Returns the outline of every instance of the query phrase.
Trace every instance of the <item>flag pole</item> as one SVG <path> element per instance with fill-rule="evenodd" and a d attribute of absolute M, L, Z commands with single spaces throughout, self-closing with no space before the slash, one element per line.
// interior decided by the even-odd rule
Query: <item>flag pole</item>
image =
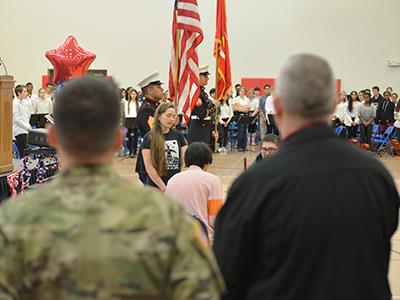
<path fill-rule="evenodd" d="M 214 123 L 215 121 L 215 131 L 216 135 L 214 147 L 214 152 L 217 152 L 217 145 L 219 137 L 218 126 L 218 110 L 220 110 L 220 106 L 216 108 L 215 118 Z M 214 100 L 219 101 L 221 100 L 219 98 L 218 100 L 218 79 L 219 81 L 218 74 L 218 55 L 215 55 L 216 59 L 216 70 L 215 83 L 216 97 L 217 99 Z M 219 48 L 218 46 L 218 48 L 217 51 Z M 216 52 L 215 54 L 217 54 Z"/>

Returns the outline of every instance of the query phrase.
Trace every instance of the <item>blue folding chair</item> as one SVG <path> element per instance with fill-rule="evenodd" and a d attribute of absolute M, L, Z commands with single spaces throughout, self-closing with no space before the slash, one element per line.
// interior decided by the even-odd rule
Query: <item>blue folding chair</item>
<path fill-rule="evenodd" d="M 375 124 L 373 124 L 371 133 L 371 137 L 378 136 L 376 135 L 380 135 L 379 129 L 379 125 Z"/>
<path fill-rule="evenodd" d="M 385 131 L 382 136 L 376 135 L 371 138 L 371 142 L 377 143 L 376 144 L 376 145 L 373 149 L 373 150 L 376 154 L 380 154 L 382 152 L 381 151 L 385 150 L 393 156 L 394 156 L 393 147 L 392 149 L 391 142 L 391 138 L 393 134 L 394 130 L 394 126 L 389 126 Z"/>
<path fill-rule="evenodd" d="M 393 139 L 399 139 L 398 133 L 397 132 L 397 128 L 394 129 L 394 134 L 392 136 Z"/>
<path fill-rule="evenodd" d="M 344 130 L 346 130 L 345 126 L 341 125 L 341 126 L 336 127 L 335 132 L 337 136 L 341 136 L 343 134 Z"/>
<path fill-rule="evenodd" d="M 238 128 L 237 124 L 234 122 L 232 122 L 229 127 L 228 132 L 228 136 L 230 143 L 230 149 L 232 152 L 234 143 L 236 144 L 237 140 L 237 136 Z"/>
<path fill-rule="evenodd" d="M 18 149 L 14 141 L 13 140 L 12 147 L 12 151 L 13 157 L 15 157 L 17 159 L 21 159 L 19 154 Z"/>

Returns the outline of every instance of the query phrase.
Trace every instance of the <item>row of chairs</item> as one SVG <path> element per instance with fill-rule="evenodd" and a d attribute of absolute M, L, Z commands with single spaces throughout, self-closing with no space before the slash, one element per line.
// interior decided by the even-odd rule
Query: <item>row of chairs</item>
<path fill-rule="evenodd" d="M 232 122 L 229 126 L 228 131 L 228 138 L 230 145 L 230 150 L 232 151 L 234 147 L 234 146 L 237 142 L 237 140 L 238 126 L 236 122 Z M 255 137 L 255 141 L 256 143 L 260 142 L 261 138 L 260 131 L 260 127 L 258 122 L 256 122 L 257 125 Z"/>
<path fill-rule="evenodd" d="M 389 126 L 384 132 L 380 132 L 379 125 L 374 124 L 372 128 L 371 137 L 371 143 L 375 143 L 374 144 L 372 151 L 379 155 L 384 151 L 388 152 L 393 158 L 394 154 L 391 138 L 398 138 L 397 133 L 394 126 Z M 344 136 L 346 131 L 347 131 L 346 127 L 341 125 L 341 126 L 336 127 L 335 131 L 337 136 Z M 360 126 L 357 131 L 358 137 L 360 133 Z"/>

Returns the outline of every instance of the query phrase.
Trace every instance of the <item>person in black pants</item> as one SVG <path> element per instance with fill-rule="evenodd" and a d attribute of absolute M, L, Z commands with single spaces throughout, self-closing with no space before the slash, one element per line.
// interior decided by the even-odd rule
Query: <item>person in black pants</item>
<path fill-rule="evenodd" d="M 394 103 L 390 101 L 390 93 L 386 91 L 384 94 L 383 102 L 379 104 L 377 109 L 376 118 L 380 127 L 380 131 L 384 131 L 386 130 L 388 126 L 392 126 L 394 122 L 394 115 L 395 105 Z"/>
<path fill-rule="evenodd" d="M 363 100 L 364 98 L 364 103 L 360 108 L 359 113 L 360 123 L 361 139 L 361 143 L 364 144 L 370 144 L 371 134 L 372 132 L 372 128 L 376 114 L 375 112 L 375 108 L 370 104 L 371 96 L 369 93 L 364 93 Z"/>
<path fill-rule="evenodd" d="M 16 145 L 18 150 L 19 158 L 21 158 L 24 156 L 24 152 L 27 147 L 28 132 L 31 130 L 31 126 L 29 122 L 30 116 L 30 108 L 28 104 L 25 99 L 28 94 L 26 87 L 23 85 L 17 85 L 14 90 L 16 96 L 13 101 L 13 133 L 16 141 Z"/>
<path fill-rule="evenodd" d="M 225 152 L 227 151 L 228 133 L 229 125 L 233 117 L 233 109 L 229 102 L 229 96 L 225 95 L 221 101 L 221 102 L 220 106 L 218 110 L 219 116 L 219 147 L 218 152 Z"/>
<path fill-rule="evenodd" d="M 18 150 L 18 158 L 23 158 L 25 153 L 25 151 L 27 148 L 27 146 L 28 134 L 20 134 L 15 137 L 15 143 Z"/>

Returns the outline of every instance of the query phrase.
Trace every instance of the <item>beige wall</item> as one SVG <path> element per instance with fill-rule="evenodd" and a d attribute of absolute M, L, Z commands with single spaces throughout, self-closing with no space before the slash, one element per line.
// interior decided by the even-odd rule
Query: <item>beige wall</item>
<path fill-rule="evenodd" d="M 337 76 L 343 79 L 343 87 L 348 90 L 359 89 L 377 84 L 383 88 L 390 85 L 400 92 L 400 68 L 388 68 L 386 60 L 390 58 L 400 58 L 399 20 L 398 15 L 400 4 L 399 0 L 338 0 L 334 1 L 318 0 L 283 0 L 277 1 L 255 0 L 228 0 L 228 10 L 233 78 L 236 83 L 243 77 L 275 77 L 282 63 L 292 54 L 305 51 L 324 55 L 332 64 Z M 9 71 L 20 82 L 33 81 L 36 89 L 41 81 L 41 77 L 51 65 L 44 56 L 45 51 L 60 46 L 69 34 L 75 35 L 82 47 L 97 54 L 97 58 L 90 68 L 106 68 L 121 86 L 135 85 L 142 77 L 155 70 L 159 70 L 165 83 L 167 79 L 171 43 L 170 41 L 172 0 L 83 0 L 58 1 L 42 0 L 0 0 L 0 55 L 6 63 Z M 214 60 L 212 54 L 215 18 L 215 0 L 199 0 L 205 38 L 200 48 L 201 64 L 209 63 L 213 66 Z"/>

